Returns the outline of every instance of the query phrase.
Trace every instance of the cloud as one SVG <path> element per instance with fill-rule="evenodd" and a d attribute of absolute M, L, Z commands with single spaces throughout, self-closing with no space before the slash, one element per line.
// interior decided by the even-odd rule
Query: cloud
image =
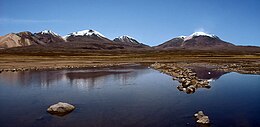
<path fill-rule="evenodd" d="M 210 31 L 206 30 L 202 27 L 195 29 L 194 33 L 195 32 L 198 32 L 211 33 Z"/>
<path fill-rule="evenodd" d="M 64 21 L 62 20 L 54 20 L 56 19 L 52 20 L 45 20 L 31 19 L 18 19 L 4 18 L 0 18 L 0 22 L 1 24 L 12 23 L 64 23 Z"/>
<path fill-rule="evenodd" d="M 195 29 L 194 33 L 195 32 L 208 32 L 203 28 L 199 28 Z"/>

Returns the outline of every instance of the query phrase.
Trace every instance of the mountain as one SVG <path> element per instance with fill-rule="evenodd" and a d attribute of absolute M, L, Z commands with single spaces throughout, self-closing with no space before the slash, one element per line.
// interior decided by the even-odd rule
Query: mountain
<path fill-rule="evenodd" d="M 152 48 L 146 45 L 141 43 L 132 37 L 128 36 L 121 36 L 111 40 L 106 37 L 100 33 L 94 30 L 84 30 L 76 32 L 71 33 L 63 37 L 50 30 L 46 30 L 36 33 L 32 33 L 27 31 L 18 33 L 11 33 L 0 37 L 0 49 L 7 49 L 15 47 L 20 47 L 13 50 L 30 51 L 40 51 L 64 51 L 71 50 L 75 51 L 94 50 L 140 50 L 149 50 L 153 49 L 158 50 L 178 49 L 185 50 L 202 50 L 206 51 L 217 50 L 215 51 L 224 50 L 230 52 L 259 52 L 260 47 L 252 46 L 237 46 L 233 44 L 221 40 L 218 36 L 209 34 L 202 32 L 196 32 L 188 36 L 180 36 L 172 39 L 164 43 L 159 45 Z"/>
<path fill-rule="evenodd" d="M 145 45 L 141 43 L 140 43 L 134 39 L 129 37 L 130 36 L 124 36 L 111 40 L 109 39 L 99 32 L 94 30 L 81 30 L 83 31 L 74 32 L 67 35 L 62 38 L 66 39 L 67 43 L 66 43 L 59 45 L 54 46 L 57 47 L 61 47 L 65 48 L 84 49 L 105 50 L 122 49 L 144 48 L 149 47 Z"/>
<path fill-rule="evenodd" d="M 39 44 L 43 44 L 43 42 L 42 42 L 35 37 L 31 32 L 26 31 L 26 32 L 13 33 L 5 35 L 5 36 L 0 37 L 0 48 L 8 48 L 17 47 L 33 45 Z"/>
<path fill-rule="evenodd" d="M 115 43 L 111 40 L 105 37 L 105 36 L 98 32 L 94 30 L 81 30 L 83 31 L 79 31 L 71 33 L 63 37 L 66 41 L 66 43 L 52 44 L 53 45 L 49 45 L 54 48 L 73 49 L 80 49 L 87 50 L 85 49 L 94 50 L 105 50 L 120 49 L 124 49 L 124 46 L 119 45 Z"/>
<path fill-rule="evenodd" d="M 127 45 L 135 47 L 140 47 L 138 48 L 144 47 L 142 48 L 148 47 L 149 47 L 149 46 L 139 42 L 137 40 L 132 37 L 125 35 L 123 36 L 121 36 L 114 39 L 113 41 L 116 42 Z"/>
<path fill-rule="evenodd" d="M 230 48 L 235 47 L 235 45 L 224 41 L 215 35 L 208 34 L 203 32 L 196 32 L 188 36 L 180 36 L 172 39 L 155 47 L 157 49 L 203 49 L 201 50 L 213 49 Z"/>
<path fill-rule="evenodd" d="M 34 34 L 38 40 L 39 40 L 45 43 L 45 44 L 54 43 L 61 42 L 65 42 L 65 38 L 64 40 L 61 36 L 50 30 L 45 30 Z"/>
<path fill-rule="evenodd" d="M 33 45 L 31 44 L 35 43 L 30 40 L 26 38 L 23 38 L 17 35 L 18 34 L 11 33 L 9 34 L 8 34 L 4 36 L 0 36 L 0 48 L 10 48 L 15 47 L 24 46 Z"/>
<path fill-rule="evenodd" d="M 78 49 L 83 50 L 87 49 L 94 50 L 102 50 L 123 49 L 145 48 L 148 48 L 149 46 L 143 44 L 128 36 L 123 36 L 119 38 L 115 39 L 115 41 L 109 39 L 100 33 L 94 30 L 85 30 L 74 32 L 71 33 L 63 37 L 50 30 L 46 30 L 36 33 L 26 32 L 14 33 L 0 37 L 0 48 L 4 48 L 21 47 L 30 46 L 31 49 L 36 48 L 41 48 L 41 50 L 48 49 L 64 49 L 62 50 L 71 49 L 76 50 Z"/>
<path fill-rule="evenodd" d="M 98 40 L 106 42 L 113 42 L 100 33 L 94 30 L 81 30 L 83 31 L 74 32 L 67 35 L 63 37 L 66 41 L 71 42 L 76 42 L 74 41 L 81 42 L 88 42 L 92 40 Z"/>
<path fill-rule="evenodd" d="M 20 47 L 34 45 L 45 45 L 49 43 L 60 42 L 65 42 L 65 40 L 60 36 L 51 31 L 49 31 L 45 30 L 38 33 L 34 33 L 34 34 L 30 32 L 26 31 L 25 32 L 13 33 L 2 36 L 0 36 L 0 48 L 5 48 Z"/>
<path fill-rule="evenodd" d="M 125 35 L 123 36 L 121 36 L 114 39 L 113 41 L 118 42 L 129 43 L 136 44 L 140 44 L 137 40 L 129 36 Z"/>

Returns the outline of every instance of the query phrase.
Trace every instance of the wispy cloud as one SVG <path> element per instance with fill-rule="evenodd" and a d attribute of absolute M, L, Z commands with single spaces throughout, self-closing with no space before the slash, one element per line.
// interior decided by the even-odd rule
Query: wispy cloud
<path fill-rule="evenodd" d="M 196 29 L 195 30 L 194 32 L 207 32 L 204 28 L 201 27 Z"/>
<path fill-rule="evenodd" d="M 0 18 L 0 22 L 1 24 L 10 23 L 63 23 L 66 21 L 62 20 L 58 20 L 54 19 L 50 20 L 45 20 L 31 19 L 18 19 L 4 18 Z"/>

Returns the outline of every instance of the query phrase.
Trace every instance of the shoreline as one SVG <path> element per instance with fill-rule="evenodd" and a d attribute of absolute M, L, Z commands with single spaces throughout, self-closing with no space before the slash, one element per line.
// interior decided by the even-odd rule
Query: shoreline
<path fill-rule="evenodd" d="M 256 55 L 250 56 L 240 55 L 236 55 L 228 57 L 213 56 L 207 57 L 199 55 L 193 55 L 187 56 L 168 54 L 163 53 L 159 55 L 155 55 L 154 53 L 143 53 L 123 54 L 125 53 L 117 54 L 113 54 L 93 53 L 93 54 L 77 56 L 68 56 L 64 55 L 46 56 L 24 55 L 20 55 L 0 54 L 0 72 L 4 72 L 9 71 L 14 72 L 18 71 L 41 70 L 50 70 L 73 69 L 83 69 L 105 67 L 122 66 L 132 64 L 139 64 L 149 66 L 155 63 L 170 64 L 175 64 L 180 67 L 185 68 L 196 67 L 204 67 L 226 72 L 236 72 L 244 74 L 255 74 L 260 75 L 260 56 Z"/>

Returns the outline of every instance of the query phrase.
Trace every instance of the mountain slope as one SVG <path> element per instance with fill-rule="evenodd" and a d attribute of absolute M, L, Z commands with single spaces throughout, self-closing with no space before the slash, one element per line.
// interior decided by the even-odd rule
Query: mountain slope
<path fill-rule="evenodd" d="M 118 42 L 129 43 L 136 44 L 140 44 L 137 40 L 129 36 L 125 35 L 123 36 L 121 36 L 114 39 L 113 41 Z"/>
<path fill-rule="evenodd" d="M 123 36 L 121 36 L 114 39 L 113 41 L 118 43 L 121 44 L 130 45 L 128 46 L 139 48 L 148 48 L 149 46 L 139 42 L 135 39 L 132 37 L 125 35 Z"/>
<path fill-rule="evenodd" d="M 45 45 L 50 43 L 59 42 L 65 42 L 65 41 L 62 37 L 58 35 L 53 32 L 49 31 L 43 31 L 38 33 L 34 33 L 34 34 L 30 32 L 26 31 L 25 32 L 13 33 L 5 35 L 0 37 L 0 48 L 9 48 L 25 46 L 36 45 Z"/>
<path fill-rule="evenodd" d="M 0 48 L 10 48 L 14 47 L 25 46 L 31 45 L 35 42 L 33 42 L 30 40 L 26 38 L 23 38 L 13 33 L 9 34 L 8 34 L 4 36 L 0 36 Z"/>
<path fill-rule="evenodd" d="M 45 44 L 54 43 L 61 42 L 65 42 L 65 41 L 61 36 L 50 30 L 45 30 L 34 34 L 38 40 L 39 40 L 45 43 Z"/>
<path fill-rule="evenodd" d="M 231 48 L 235 46 L 235 45 L 232 44 L 224 41 L 222 40 L 218 37 L 214 35 L 207 34 L 203 32 L 196 32 L 189 36 L 182 36 L 174 38 L 170 40 L 155 47 L 157 49 L 199 49 L 201 50 L 206 49 L 204 50 L 212 49 L 229 48 Z"/>
<path fill-rule="evenodd" d="M 100 40 L 101 43 L 101 41 L 106 42 L 113 42 L 100 33 L 94 30 L 81 30 L 83 31 L 74 32 L 63 37 L 65 39 L 67 40 L 65 41 L 72 42 L 88 42 L 94 40 Z"/>

